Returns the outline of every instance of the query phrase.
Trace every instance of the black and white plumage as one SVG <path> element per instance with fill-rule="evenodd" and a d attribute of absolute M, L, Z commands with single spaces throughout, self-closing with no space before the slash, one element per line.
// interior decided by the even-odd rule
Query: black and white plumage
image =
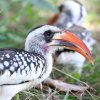
<path fill-rule="evenodd" d="M 59 12 L 60 10 L 59 15 L 59 16 L 57 20 L 54 24 L 59 27 L 64 28 L 64 27 L 68 28 L 72 26 L 74 24 L 78 25 L 82 25 L 85 19 L 87 14 L 86 10 L 83 5 L 79 2 L 75 0 L 66 0 L 64 3 L 59 6 Z"/>
<path fill-rule="evenodd" d="M 53 62 L 52 54 L 57 50 L 61 48 L 61 49 L 64 48 L 73 49 L 80 53 L 84 56 L 86 57 L 86 59 L 92 63 L 93 61 L 92 57 L 88 49 L 85 45 L 81 40 L 71 33 L 66 31 L 62 31 L 62 30 L 56 27 L 48 25 L 44 25 L 33 29 L 34 30 L 30 31 L 26 39 L 25 44 L 25 48 L 24 50 L 16 49 L 10 49 L 8 48 L 4 49 L 0 49 L 0 100 L 11 100 L 12 97 L 17 93 L 24 90 L 29 89 L 32 87 L 34 87 L 39 84 L 44 80 L 49 77 L 50 74 L 52 70 Z M 71 38 L 74 38 L 75 40 L 74 42 Z M 76 42 L 79 41 L 79 43 Z M 79 48 L 79 50 L 76 49 Z"/>
<path fill-rule="evenodd" d="M 41 55 L 34 52 L 30 53 L 32 52 L 23 51 L 25 50 L 15 49 L 0 49 L 0 76 L 1 74 L 0 81 L 0 85 L 5 84 L 5 85 L 8 84 L 14 84 L 23 82 L 27 80 L 27 81 L 31 80 L 36 77 L 36 78 L 38 77 L 42 77 L 43 73 L 46 72 L 47 69 L 44 67 L 47 67 L 45 59 L 44 59 Z M 41 72 L 41 74 L 38 73 L 40 68 L 42 69 Z M 31 73 L 33 77 L 29 77 L 31 76 Z M 17 76 L 16 78 L 16 74 L 17 72 Z"/>
<path fill-rule="evenodd" d="M 36 79 L 42 76 L 42 73 L 47 72 L 45 71 L 47 67 L 47 66 L 51 66 L 52 64 L 52 55 L 50 49 L 48 45 L 46 45 L 47 42 L 44 35 L 44 32 L 48 31 L 49 29 L 53 31 L 54 30 L 58 31 L 59 29 L 55 27 L 49 27 L 48 25 L 46 26 L 37 28 L 30 32 L 27 37 L 25 43 L 25 52 L 24 50 L 16 49 L 0 49 L 0 74 L 1 72 L 0 81 L 0 85 L 5 84 L 17 84 L 22 82 L 27 81 L 34 79 Z M 49 76 L 49 75 L 51 71 L 52 67 L 48 67 L 49 68 L 50 68 L 47 76 L 43 76 L 45 80 L 45 77 Z M 45 70 L 44 71 L 44 66 L 45 68 Z M 39 84 L 41 81 L 40 79 L 40 81 Z M 50 55 L 49 53 L 50 51 Z M 49 57 L 49 61 L 48 59 Z"/>
<path fill-rule="evenodd" d="M 34 82 L 35 79 L 40 78 L 42 77 L 44 72 L 48 69 L 44 68 L 47 67 L 46 63 L 45 63 L 46 61 L 45 60 L 41 55 L 37 54 L 34 52 L 33 53 L 22 50 L 16 49 L 0 49 L 0 100 L 9 100 L 17 93 L 28 88 L 32 88 L 31 87 L 32 84 L 33 86 L 37 84 L 38 84 L 39 80 L 38 79 L 36 84 L 36 81 Z M 27 82 L 31 80 L 32 80 L 33 80 L 33 84 L 32 82 Z"/>

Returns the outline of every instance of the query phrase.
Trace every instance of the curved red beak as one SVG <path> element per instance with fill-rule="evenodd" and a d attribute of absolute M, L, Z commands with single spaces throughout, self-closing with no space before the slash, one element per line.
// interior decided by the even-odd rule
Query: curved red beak
<path fill-rule="evenodd" d="M 55 46 L 63 46 L 65 48 L 76 51 L 77 52 L 84 56 L 91 64 L 94 64 L 92 56 L 89 50 L 83 41 L 76 36 L 76 35 L 72 33 L 67 31 L 68 32 L 63 31 L 63 32 L 60 33 L 62 34 L 56 34 L 53 38 L 53 40 L 57 41 L 56 42 L 50 45 Z"/>

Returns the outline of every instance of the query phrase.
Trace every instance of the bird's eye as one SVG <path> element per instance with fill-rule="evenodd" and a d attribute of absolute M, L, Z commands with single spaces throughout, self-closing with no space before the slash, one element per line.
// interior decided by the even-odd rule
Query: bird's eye
<path fill-rule="evenodd" d="M 46 32 L 45 30 L 44 35 L 46 42 L 50 42 L 54 34 L 55 33 L 50 30 L 47 31 Z"/>
<path fill-rule="evenodd" d="M 51 36 L 53 32 L 52 32 L 49 30 L 44 32 L 44 36 L 49 36 L 47 37 Z"/>
<path fill-rule="evenodd" d="M 62 12 L 64 7 L 64 5 L 62 3 L 59 7 L 59 11 Z"/>

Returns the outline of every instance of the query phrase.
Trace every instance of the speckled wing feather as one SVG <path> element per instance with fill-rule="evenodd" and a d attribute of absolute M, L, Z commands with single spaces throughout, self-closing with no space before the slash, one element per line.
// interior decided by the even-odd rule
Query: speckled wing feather
<path fill-rule="evenodd" d="M 43 73 L 45 73 L 46 69 L 46 62 L 44 58 L 40 55 L 32 52 L 28 52 L 23 50 L 17 49 L 0 49 L 0 85 L 7 84 L 14 84 L 19 83 L 24 81 L 35 80 L 33 79 L 42 77 Z"/>

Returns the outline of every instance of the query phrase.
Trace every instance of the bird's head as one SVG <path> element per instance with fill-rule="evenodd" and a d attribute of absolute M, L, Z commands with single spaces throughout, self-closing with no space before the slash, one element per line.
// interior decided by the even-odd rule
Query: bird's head
<path fill-rule="evenodd" d="M 60 11 L 58 23 L 65 23 L 66 25 L 65 26 L 69 28 L 70 27 L 74 24 L 81 25 L 83 23 L 86 16 L 86 11 L 82 4 L 80 2 L 73 0 L 68 0 L 64 2 L 64 3 L 59 6 L 59 11 Z"/>
<path fill-rule="evenodd" d="M 93 63 L 93 60 L 91 54 L 86 46 L 77 36 L 70 32 L 66 31 L 64 31 L 54 26 L 47 25 L 43 25 L 43 26 L 38 27 L 34 29 L 30 32 L 29 33 L 29 34 L 26 39 L 25 48 L 26 51 L 28 51 L 43 52 L 45 54 L 49 52 L 50 53 L 54 53 L 56 50 L 65 48 L 73 50 L 79 53 L 85 57 L 89 62 Z"/>

